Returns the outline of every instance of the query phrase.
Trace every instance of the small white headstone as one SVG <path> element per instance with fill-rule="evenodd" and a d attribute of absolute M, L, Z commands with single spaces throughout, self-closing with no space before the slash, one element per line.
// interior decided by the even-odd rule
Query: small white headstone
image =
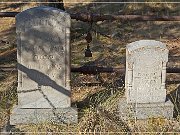
<path fill-rule="evenodd" d="M 119 104 L 119 113 L 122 119 L 144 119 L 152 117 L 158 117 L 173 118 L 173 105 L 170 101 L 166 101 L 166 91 L 165 87 L 166 73 L 166 66 L 168 59 L 168 51 L 165 44 L 158 41 L 152 40 L 141 40 L 128 44 L 126 47 L 126 76 L 125 83 L 126 93 L 126 97 L 120 99 Z"/>
<path fill-rule="evenodd" d="M 127 48 L 126 53 L 126 90 L 127 102 L 130 103 L 147 103 L 160 102 L 164 102 L 166 98 L 165 80 L 166 78 L 166 64 L 168 60 L 168 51 L 165 44 L 162 43 L 158 41 L 150 40 L 140 40 L 127 45 L 126 48 Z"/>

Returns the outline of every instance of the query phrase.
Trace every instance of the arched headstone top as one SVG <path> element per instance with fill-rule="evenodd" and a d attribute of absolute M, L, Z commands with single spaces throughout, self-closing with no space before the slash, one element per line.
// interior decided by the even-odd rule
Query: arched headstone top
<path fill-rule="evenodd" d="M 71 24 L 71 19 L 69 14 L 62 10 L 56 8 L 45 6 L 39 6 L 41 7 L 36 7 L 28 9 L 16 15 L 16 24 L 17 32 L 24 32 L 28 29 L 32 27 L 38 26 L 40 25 L 44 25 L 48 26 L 57 27 L 57 29 L 59 25 L 61 26 L 63 25 L 65 27 L 70 28 Z"/>
<path fill-rule="evenodd" d="M 130 53 L 131 52 L 132 52 L 136 50 L 137 49 L 144 48 L 148 48 L 146 47 L 151 48 L 157 48 L 166 49 L 168 52 L 166 45 L 163 43 L 159 41 L 153 40 L 138 40 L 140 41 L 136 41 L 131 43 L 126 46 L 126 47 Z"/>
<path fill-rule="evenodd" d="M 126 52 L 129 57 L 129 61 L 130 63 L 134 61 L 133 59 L 138 57 L 134 55 L 137 55 L 141 53 L 142 53 L 147 56 L 152 57 L 154 51 L 159 52 L 157 55 L 162 61 L 167 62 L 168 60 L 168 54 L 169 50 L 167 48 L 165 44 L 159 41 L 153 40 L 138 40 L 140 41 L 136 41 L 131 43 L 127 45 L 126 46 L 126 50 L 127 50 Z M 152 51 L 152 56 L 151 54 Z"/>

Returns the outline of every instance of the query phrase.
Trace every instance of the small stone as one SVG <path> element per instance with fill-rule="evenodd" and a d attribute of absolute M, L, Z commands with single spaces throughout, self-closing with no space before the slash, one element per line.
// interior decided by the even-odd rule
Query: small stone
<path fill-rule="evenodd" d="M 173 104 L 169 101 L 165 102 L 166 98 L 166 91 L 165 87 L 166 75 L 166 66 L 168 59 L 168 51 L 165 44 L 162 43 L 158 41 L 152 40 L 141 40 L 128 44 L 126 47 L 126 77 L 125 81 L 126 97 L 126 104 L 123 108 L 121 107 L 122 101 L 120 101 L 120 109 L 123 110 L 130 109 L 128 108 L 132 107 L 131 113 L 133 119 L 134 115 L 137 119 L 144 119 L 154 117 L 161 117 L 172 118 L 173 114 Z"/>

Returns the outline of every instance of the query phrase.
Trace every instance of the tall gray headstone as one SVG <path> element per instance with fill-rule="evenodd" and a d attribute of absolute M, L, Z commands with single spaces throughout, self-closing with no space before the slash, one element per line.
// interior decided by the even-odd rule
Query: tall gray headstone
<path fill-rule="evenodd" d="M 17 48 L 17 57 L 18 65 L 17 63 L 18 73 L 18 85 L 17 89 L 18 95 L 18 106 L 15 107 L 11 116 L 11 124 L 26 123 L 34 123 L 46 121 L 66 122 L 67 123 L 73 122 L 77 122 L 77 112 L 75 108 L 71 108 L 71 101 L 70 94 L 71 96 L 70 79 L 70 30 L 71 20 L 70 15 L 61 10 L 55 8 L 43 6 L 41 7 L 37 7 L 26 10 L 20 13 L 16 17 Z"/>
<path fill-rule="evenodd" d="M 131 114 L 135 117 L 139 119 L 142 119 L 150 117 L 156 117 L 161 116 L 170 118 L 171 116 L 172 118 L 173 110 L 173 105 L 170 101 L 166 102 L 166 91 L 165 87 L 166 75 L 166 65 L 168 61 L 168 51 L 165 44 L 162 43 L 158 41 L 152 40 L 141 40 L 128 44 L 126 47 L 126 78 L 125 82 L 126 94 L 126 102 L 130 109 L 134 114 Z"/>

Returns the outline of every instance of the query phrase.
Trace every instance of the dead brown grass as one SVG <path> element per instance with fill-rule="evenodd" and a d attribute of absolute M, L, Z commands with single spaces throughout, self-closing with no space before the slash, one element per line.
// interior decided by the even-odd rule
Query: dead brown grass
<path fill-rule="evenodd" d="M 115 86 L 122 81 L 117 81 L 120 75 L 117 73 L 112 74 L 102 74 L 91 76 L 72 74 L 72 86 L 72 101 L 78 105 L 80 105 L 79 118 L 79 123 L 75 125 L 62 125 L 55 123 L 43 123 L 36 125 L 31 125 L 17 126 L 13 131 L 32 132 L 37 135 L 40 131 L 45 133 L 50 132 L 54 133 L 57 132 L 61 133 L 66 132 L 67 134 L 71 132 L 78 134 L 107 134 L 107 132 L 112 132 L 112 134 L 118 134 L 131 131 L 132 133 L 137 134 L 134 132 L 154 132 L 150 134 L 157 134 L 157 132 L 180 132 L 178 120 L 168 120 L 160 118 L 151 118 L 145 121 L 137 121 L 131 120 L 124 122 L 116 117 L 116 107 L 119 99 L 123 94 L 117 91 L 123 92 L 123 86 Z M 93 24 L 93 31 L 92 29 L 93 40 L 90 46 L 93 54 L 93 58 L 84 58 L 84 51 L 87 44 L 84 38 L 89 25 L 81 22 L 72 20 L 72 33 L 73 37 L 71 46 L 72 48 L 72 65 L 79 66 L 86 64 L 90 65 L 103 66 L 125 67 L 125 45 L 131 42 L 142 39 L 152 39 L 159 40 L 167 44 L 167 46 L 170 51 L 170 56 L 179 56 L 179 42 L 180 31 L 179 22 L 126 22 L 116 21 L 112 22 L 110 21 L 98 22 L 97 24 Z M 84 12 L 102 13 L 119 14 L 165 15 L 179 15 L 179 5 L 175 4 L 147 4 L 149 3 L 141 4 L 97 4 L 93 3 L 79 4 L 66 3 L 65 6 L 66 10 L 70 12 L 75 12 L 79 11 Z M 0 83 L 0 110 L 0 125 L 3 126 L 7 121 L 9 114 L 7 110 L 11 108 L 13 103 L 17 102 L 16 91 L 15 92 L 17 75 L 10 72 L 9 74 L 4 73 L 0 73 L 0 75 L 4 76 Z M 10 25 L 15 23 L 15 19 L 3 18 L 0 22 L 0 33 L 1 39 L 15 43 L 16 39 L 15 28 Z M 17 4 L 0 4 L 0 8 L 3 11 L 21 11 L 28 7 L 32 7 L 36 5 L 24 4 L 19 5 Z M 16 51 L 16 48 L 12 48 L 6 44 L 1 44 L 1 51 L 0 56 L 8 56 Z M 175 90 L 179 84 L 167 85 L 167 91 L 169 92 Z M 91 82 L 98 83 L 97 86 L 89 87 L 84 83 L 93 83 Z M 179 61 L 173 61 L 172 66 L 179 67 Z M 6 108 L 7 103 L 6 101 L 12 97 L 9 108 Z M 6 63 L 0 63 L 3 65 L 8 65 L 7 61 Z M 175 75 L 170 75 L 171 79 Z M 13 61 L 13 65 L 17 63 Z M 79 31 L 77 32 L 77 27 Z"/>

